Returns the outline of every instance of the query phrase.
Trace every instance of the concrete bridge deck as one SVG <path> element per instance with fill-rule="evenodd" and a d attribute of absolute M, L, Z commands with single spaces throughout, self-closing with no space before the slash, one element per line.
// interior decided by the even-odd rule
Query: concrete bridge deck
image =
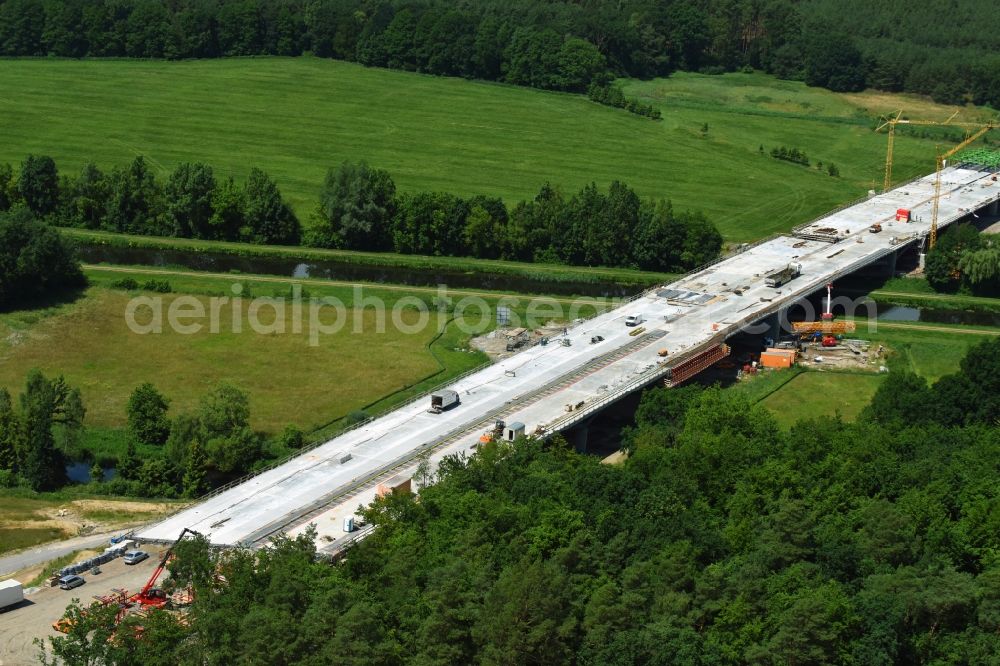
<path fill-rule="evenodd" d="M 574 326 L 566 334 L 571 346 L 564 346 L 556 339 L 546 346 L 536 346 L 461 379 L 449 387 L 460 393 L 461 405 L 440 414 L 427 414 L 427 399 L 417 400 L 140 531 L 139 538 L 170 542 L 186 527 L 202 532 L 218 545 L 257 544 L 278 531 L 297 533 L 313 522 L 318 528 L 321 546 L 335 547 L 349 537 L 342 532 L 342 520 L 373 499 L 377 481 L 400 472 L 412 473 L 419 455 L 428 454 L 432 462 L 458 452 L 470 453 L 480 434 L 498 418 L 525 423 L 529 434 L 541 426 L 549 432 L 562 430 L 624 396 L 662 378 L 675 360 L 717 344 L 745 326 L 776 312 L 834 280 L 923 240 L 929 230 L 934 181 L 933 174 L 830 214 L 789 234 L 764 242 L 669 285 L 661 286 L 614 310 Z M 992 204 L 1000 197 L 1000 186 L 989 172 L 951 166 L 943 171 L 939 221 L 941 227 Z M 802 263 L 802 275 L 779 288 L 765 287 L 764 275 L 794 262 Z M 646 333 L 630 337 L 625 317 L 641 313 Z M 897 208 L 911 210 L 913 222 L 895 222 Z M 830 234 L 831 228 L 838 241 L 808 240 Z M 870 224 L 882 223 L 882 233 L 868 233 Z M 592 335 L 604 336 L 602 343 L 590 344 Z M 565 405 L 582 403 L 580 408 L 568 413 Z M 668 349 L 667 365 L 657 352 Z"/>

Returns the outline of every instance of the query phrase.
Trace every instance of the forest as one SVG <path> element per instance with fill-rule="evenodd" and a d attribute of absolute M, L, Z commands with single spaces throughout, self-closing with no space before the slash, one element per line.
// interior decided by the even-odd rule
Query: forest
<path fill-rule="evenodd" d="M 244 184 L 216 179 L 212 167 L 201 163 L 180 163 L 163 183 L 142 156 L 105 174 L 90 162 L 74 177 L 60 174 L 52 157 L 29 154 L 16 173 L 10 165 L 0 164 L 0 215 L 9 209 L 57 225 L 124 233 L 267 244 L 296 245 L 302 243 L 316 247 L 440 256 L 455 256 L 683 272 L 716 258 L 722 247 L 722 235 L 700 212 L 675 211 L 669 200 L 643 201 L 629 186 L 614 180 L 605 194 L 592 183 L 570 198 L 546 182 L 535 198 L 508 208 L 502 199 L 482 196 L 464 199 L 446 192 L 397 193 L 391 174 L 363 163 L 345 163 L 328 171 L 315 211 L 304 226 L 284 199 L 276 184 L 263 170 L 253 167 Z"/>
<path fill-rule="evenodd" d="M 198 664 L 257 663 L 422 664 L 987 664 L 1000 652 L 1000 433 L 1000 340 L 973 346 L 958 371 L 933 385 L 906 371 L 892 371 L 855 424 L 833 417 L 803 420 L 786 432 L 767 410 L 739 392 L 697 387 L 647 390 L 625 439 L 630 458 L 622 465 L 602 465 L 596 457 L 575 453 L 562 439 L 487 444 L 476 456 L 447 458 L 435 469 L 418 469 L 419 497 L 392 494 L 363 509 L 376 531 L 333 565 L 316 561 L 312 535 L 275 539 L 272 549 L 213 551 L 202 538 L 181 543 L 170 566 L 174 586 L 192 586 L 196 599 L 184 621 L 163 611 L 114 626 L 115 607 L 87 611 L 76 604 L 67 611 L 76 625 L 48 645 L 48 657 L 81 664 Z"/>
<path fill-rule="evenodd" d="M 0 54 L 14 56 L 167 58 L 171 59 L 263 55 L 297 56 L 306 53 L 382 67 L 498 81 L 546 89 L 585 92 L 591 84 L 603 85 L 618 76 L 643 78 L 665 76 L 676 70 L 718 73 L 750 67 L 840 92 L 870 88 L 926 94 L 940 102 L 1000 105 L 1000 19 L 991 0 L 933 0 L 915 5 L 898 0 L 871 4 L 864 0 L 631 0 L 586 2 L 468 0 L 459 4 L 429 0 L 183 0 L 167 3 L 153 0 L 4 0 L 0 6 Z"/>

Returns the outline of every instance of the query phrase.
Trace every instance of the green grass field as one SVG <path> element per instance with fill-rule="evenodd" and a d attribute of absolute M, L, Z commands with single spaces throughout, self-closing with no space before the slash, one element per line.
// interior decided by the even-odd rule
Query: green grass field
<path fill-rule="evenodd" d="M 77 302 L 0 315 L 0 385 L 17 395 L 29 369 L 37 367 L 49 374 L 64 374 L 69 383 L 82 389 L 89 429 L 84 446 L 98 458 L 114 456 L 125 442 L 116 429 L 124 425 L 126 402 L 131 391 L 142 381 L 152 381 L 171 401 L 173 415 L 194 408 L 200 396 L 220 381 L 228 381 L 250 392 L 253 426 L 273 433 L 290 422 L 306 430 L 325 429 L 338 419 L 359 410 L 375 413 L 486 362 L 486 356 L 468 349 L 469 332 L 450 320 L 464 297 L 475 296 L 465 313 L 471 326 L 482 321 L 488 330 L 494 324 L 494 308 L 502 294 L 454 290 L 452 311 L 428 313 L 428 325 L 415 333 L 402 332 L 393 322 L 392 307 L 413 298 L 432 305 L 435 289 L 365 285 L 359 296 L 383 301 L 387 308 L 381 332 L 371 304 L 359 312 L 355 287 L 318 280 L 293 280 L 266 276 L 216 275 L 180 271 L 164 274 L 155 269 L 98 267 L 86 270 L 91 286 Z M 210 319 L 200 319 L 202 330 L 188 335 L 173 331 L 167 324 L 170 304 L 181 295 L 191 295 L 211 314 L 211 298 L 231 295 L 234 283 L 249 297 L 289 296 L 293 282 L 304 289 L 300 332 L 294 331 L 295 311 L 290 303 L 284 308 L 285 331 L 262 334 L 252 331 L 245 297 L 241 306 L 241 333 L 233 329 L 231 303 L 220 304 L 217 333 L 210 332 Z M 317 335 L 317 345 L 310 344 L 308 297 L 335 297 L 345 304 L 346 323 L 338 333 Z M 162 299 L 163 333 L 136 334 L 126 325 L 125 308 L 134 295 Z M 170 282 L 174 294 L 158 294 L 109 288 L 114 281 L 129 277 L 141 282 L 152 277 Z M 415 324 L 419 316 L 414 309 L 401 309 L 398 315 L 403 324 Z M 272 308 L 263 307 L 257 319 L 266 327 L 275 320 Z M 328 307 L 319 316 L 324 325 L 331 325 L 337 314 Z M 150 321 L 151 313 L 145 305 L 134 318 L 142 324 Z M 569 318 L 568 299 L 545 299 L 546 303 L 562 307 Z M 530 303 L 522 297 L 513 311 L 523 318 Z M 595 308 L 583 304 L 573 316 L 591 316 Z M 539 320 L 553 316 L 547 306 L 538 308 Z M 477 303 L 487 306 L 485 319 Z"/>
<path fill-rule="evenodd" d="M 993 297 L 943 293 L 936 292 L 924 277 L 901 277 L 888 280 L 883 286 L 867 293 L 871 298 L 881 303 L 892 303 L 917 307 L 925 307 L 937 309 L 946 309 L 967 310 L 981 312 L 1000 312 L 1000 298 Z"/>
<path fill-rule="evenodd" d="M 969 347 L 983 340 L 1000 335 L 1000 329 L 994 328 L 913 323 L 879 322 L 877 334 L 861 336 L 882 342 L 895 352 L 895 356 L 889 359 L 892 365 L 910 370 L 932 382 L 943 376 L 959 371 L 959 364 Z"/>
<path fill-rule="evenodd" d="M 0 160 L 18 164 L 27 153 L 51 154 L 65 173 L 74 174 L 90 159 L 105 169 L 143 154 L 164 174 L 181 161 L 200 160 L 215 166 L 218 176 L 244 177 L 252 165 L 271 173 L 303 218 L 312 210 L 326 169 L 345 160 L 364 160 L 391 173 L 402 191 L 427 189 L 500 195 L 511 203 L 534 196 L 543 182 L 551 181 L 571 193 L 592 180 L 605 187 L 612 179 L 623 179 L 644 196 L 672 198 L 678 207 L 704 210 L 730 241 L 751 240 L 809 219 L 862 194 L 881 179 L 886 137 L 873 133 L 867 109 L 884 111 L 894 104 L 934 118 L 950 116 L 950 110 L 918 100 L 889 96 L 842 96 L 757 74 L 698 75 L 681 73 L 664 80 L 625 83 L 626 93 L 650 100 L 662 109 L 665 120 L 657 122 L 593 103 L 581 96 L 367 68 L 355 64 L 303 57 L 236 59 L 173 62 L 24 60 L 0 60 L 0 110 L 4 139 L 0 147 Z M 896 142 L 897 180 L 932 170 L 934 142 L 901 137 Z M 813 161 L 836 162 L 841 178 L 758 154 L 780 145 L 803 149 Z"/>
<path fill-rule="evenodd" d="M 248 391 L 251 398 L 252 423 L 255 427 L 274 432 L 289 422 L 311 430 L 442 369 L 427 348 L 436 332 L 432 327 L 408 336 L 387 325 L 383 333 L 376 332 L 373 310 L 367 310 L 361 319 L 362 333 L 352 334 L 353 321 L 338 335 L 322 336 L 318 346 L 311 346 L 307 332 L 291 333 L 292 313 L 286 310 L 287 334 L 261 334 L 250 331 L 243 303 L 243 333 L 233 332 L 230 306 L 221 307 L 220 332 L 183 335 L 164 325 L 162 334 L 137 335 L 128 329 L 124 315 L 129 293 L 92 287 L 81 301 L 54 315 L 22 328 L 8 316 L 0 319 L 0 385 L 19 392 L 28 369 L 37 367 L 50 374 L 64 374 L 71 385 L 81 388 L 90 426 L 123 427 L 128 394 L 142 381 L 152 381 L 171 401 L 174 414 L 195 408 L 199 397 L 220 381 L 228 381 Z M 163 295 L 164 312 L 178 295 Z M 209 297 L 196 297 L 208 308 Z M 327 322 L 333 319 L 332 310 L 327 310 Z"/>
<path fill-rule="evenodd" d="M 853 420 L 868 403 L 884 377 L 870 374 L 809 371 L 798 374 L 764 399 L 761 404 L 771 410 L 780 424 L 787 427 L 800 420 L 837 414 L 846 420 Z"/>

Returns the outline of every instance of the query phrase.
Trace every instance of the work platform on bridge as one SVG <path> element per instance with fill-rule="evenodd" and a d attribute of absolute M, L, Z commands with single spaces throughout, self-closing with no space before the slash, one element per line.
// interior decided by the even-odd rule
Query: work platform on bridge
<path fill-rule="evenodd" d="M 412 470 L 423 456 L 434 462 L 449 454 L 473 454 L 484 426 L 498 418 L 525 423 L 528 433 L 563 431 L 632 392 L 661 380 L 690 359 L 718 348 L 733 334 L 784 309 L 835 280 L 920 242 L 928 233 L 934 185 L 932 175 L 851 205 L 799 228 L 795 234 L 770 239 L 667 285 L 660 285 L 616 309 L 571 327 L 563 337 L 567 343 L 532 347 L 459 380 L 448 387 L 458 393 L 462 403 L 439 414 L 428 414 L 423 400 L 405 405 L 140 531 L 142 540 L 172 541 L 186 527 L 198 530 L 217 545 L 259 544 L 276 531 L 300 533 L 310 521 L 317 525 L 320 539 L 343 540 L 342 520 L 373 499 L 378 480 Z M 943 171 L 939 223 L 942 227 L 1000 200 L 1000 187 L 991 174 L 976 169 L 949 167 Z M 765 277 L 794 263 L 801 265 L 800 275 L 775 288 L 765 285 Z M 634 337 L 624 319 L 639 315 L 643 320 L 644 333 Z M 910 223 L 894 220 L 899 207 L 913 212 Z M 837 239 L 818 237 L 832 228 Z M 878 234 L 868 231 L 877 222 L 883 229 Z"/>

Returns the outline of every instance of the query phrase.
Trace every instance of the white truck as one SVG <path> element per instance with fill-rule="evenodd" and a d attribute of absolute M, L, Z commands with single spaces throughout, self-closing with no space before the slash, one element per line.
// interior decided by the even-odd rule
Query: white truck
<path fill-rule="evenodd" d="M 4 609 L 19 603 L 24 599 L 22 584 L 14 579 L 9 579 L 0 582 L 0 609 Z"/>
<path fill-rule="evenodd" d="M 626 317 L 625 322 L 625 326 L 632 327 L 640 325 L 645 320 L 641 314 L 634 314 Z"/>
<path fill-rule="evenodd" d="M 771 273 L 765 276 L 765 285 L 769 287 L 780 287 L 800 275 L 802 267 L 801 263 L 797 262 L 791 262 L 785 268 Z"/>
<path fill-rule="evenodd" d="M 438 414 L 460 403 L 459 394 L 453 390 L 441 390 L 431 394 L 431 406 L 428 412 Z"/>

